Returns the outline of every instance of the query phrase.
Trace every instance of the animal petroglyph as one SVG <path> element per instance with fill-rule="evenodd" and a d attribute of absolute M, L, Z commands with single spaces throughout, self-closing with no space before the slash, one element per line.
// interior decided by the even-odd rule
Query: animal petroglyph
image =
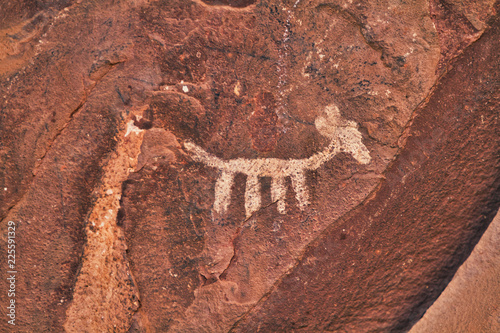
<path fill-rule="evenodd" d="M 329 145 L 321 151 L 314 154 L 308 158 L 300 159 L 285 159 L 269 158 L 251 159 L 239 158 L 228 160 L 221 159 L 207 152 L 202 148 L 189 141 L 184 143 L 186 150 L 192 154 L 192 159 L 209 167 L 218 169 L 220 173 L 215 186 L 215 200 L 213 208 L 218 214 L 226 212 L 230 202 L 232 188 L 235 174 L 240 173 L 247 175 L 245 195 L 245 204 L 246 216 L 249 217 L 260 208 L 261 204 L 260 186 L 259 177 L 271 177 L 271 195 L 273 202 L 277 202 L 277 209 L 282 214 L 286 213 L 285 197 L 286 193 L 285 178 L 290 177 L 293 189 L 300 209 L 304 209 L 309 203 L 309 195 L 306 184 L 306 170 L 317 170 L 321 165 L 333 158 L 339 152 L 349 152 L 360 164 L 368 164 L 371 158 L 368 150 L 362 142 L 362 137 L 355 122 L 342 119 L 338 107 L 334 105 L 329 105 L 324 109 L 324 114 L 315 119 L 315 126 L 319 133 L 331 140 Z"/>

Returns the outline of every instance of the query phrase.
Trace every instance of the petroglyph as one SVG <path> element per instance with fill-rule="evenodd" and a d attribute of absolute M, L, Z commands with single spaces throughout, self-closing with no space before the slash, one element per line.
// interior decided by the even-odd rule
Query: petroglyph
<path fill-rule="evenodd" d="M 261 204 L 260 186 L 259 177 L 271 177 L 271 196 L 273 201 L 277 203 L 277 209 L 282 214 L 286 213 L 285 197 L 286 193 L 285 178 L 290 177 L 293 189 L 300 209 L 304 209 L 309 203 L 309 195 L 306 184 L 306 170 L 317 170 L 321 165 L 333 158 L 339 152 L 350 153 L 360 164 L 368 164 L 371 158 L 368 150 L 362 142 L 362 137 L 355 122 L 342 119 L 338 107 L 332 104 L 324 108 L 324 114 L 315 119 L 315 126 L 319 133 L 331 140 L 329 145 L 321 151 L 314 154 L 308 158 L 300 159 L 282 159 L 272 158 L 250 159 L 240 158 L 228 160 L 223 160 L 207 152 L 196 144 L 188 141 L 184 143 L 186 150 L 192 154 L 192 159 L 209 167 L 218 169 L 220 173 L 215 185 L 215 194 L 214 211 L 221 214 L 226 212 L 231 200 L 231 189 L 233 185 L 235 174 L 240 173 L 247 175 L 245 195 L 245 204 L 246 216 L 249 217 L 260 208 Z"/>

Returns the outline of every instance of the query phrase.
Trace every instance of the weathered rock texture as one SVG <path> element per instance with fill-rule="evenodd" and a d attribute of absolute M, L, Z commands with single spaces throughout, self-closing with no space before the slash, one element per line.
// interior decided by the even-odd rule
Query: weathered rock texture
<path fill-rule="evenodd" d="M 499 39 L 498 6 L 491 1 L 332 1 L 306 0 L 278 2 L 269 0 L 109 1 L 8 2 L 0 5 L 0 207 L 2 250 L 6 252 L 7 221 L 15 221 L 18 262 L 16 329 L 20 331 L 157 332 L 395 331 L 408 329 L 434 301 L 485 230 L 499 206 Z M 7 266 L 5 256 L 0 256 L 1 269 Z M 1 330 L 13 329 L 1 320 Z M 0 293 L 2 305 L 7 301 L 6 293 Z"/>
<path fill-rule="evenodd" d="M 500 285 L 499 281 L 500 273 L 500 213 L 499 211 L 465 263 L 460 267 L 450 283 L 432 306 L 426 312 L 421 320 L 411 329 L 409 333 L 454 332 L 500 332 Z"/>

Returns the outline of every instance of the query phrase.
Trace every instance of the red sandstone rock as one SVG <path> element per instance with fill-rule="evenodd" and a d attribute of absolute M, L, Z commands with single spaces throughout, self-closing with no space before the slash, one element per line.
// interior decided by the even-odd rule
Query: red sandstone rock
<path fill-rule="evenodd" d="M 500 332 L 500 304 L 498 300 L 500 296 L 500 285 L 497 281 L 500 274 L 500 213 L 494 219 L 477 244 L 469 257 L 460 267 L 444 291 L 412 329 L 409 333 L 450 332 Z"/>
<path fill-rule="evenodd" d="M 499 177 L 498 140 L 489 140 L 489 136 L 498 134 L 499 125 L 497 116 L 498 102 L 493 101 L 499 90 L 490 84 L 498 81 L 499 56 L 497 51 L 500 31 L 498 21 L 490 21 L 492 27 L 454 63 L 453 68 L 437 85 L 425 106 L 417 110 L 410 126 L 403 136 L 404 144 L 397 157 L 384 174 L 385 178 L 378 189 L 361 205 L 329 228 L 309 246 L 292 270 L 284 276 L 268 295 L 232 327 L 231 331 L 362 331 L 366 330 L 397 331 L 408 329 L 442 290 L 458 265 L 471 252 L 471 246 L 493 218 L 498 200 Z M 476 167 L 471 166 L 480 159 Z"/>
<path fill-rule="evenodd" d="M 498 206 L 498 56 L 498 22 L 488 18 L 496 13 L 488 0 L 473 6 L 465 2 L 423 1 L 394 5 L 383 2 L 263 1 L 177 1 L 158 2 L 55 2 L 48 5 L 21 3 L 4 7 L 14 15 L 0 14 L 0 105 L 0 212 L 3 236 L 9 220 L 16 222 L 18 247 L 17 326 L 20 330 L 137 332 L 387 330 L 408 328 L 438 295 L 487 226 Z M 6 268 L 6 259 L 0 256 L 0 265 Z M 2 320 L 1 329 L 12 328 Z M 1 304 L 9 301 L 2 293 Z"/>

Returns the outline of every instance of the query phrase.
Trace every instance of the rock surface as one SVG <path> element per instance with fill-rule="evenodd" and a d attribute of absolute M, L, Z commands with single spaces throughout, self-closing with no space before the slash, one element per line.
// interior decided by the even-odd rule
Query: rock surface
<path fill-rule="evenodd" d="M 499 281 L 500 271 L 500 211 L 481 238 L 469 257 L 459 269 L 449 284 L 433 305 L 428 309 L 420 321 L 411 329 L 409 333 L 454 332 L 500 332 L 500 285 Z"/>
<path fill-rule="evenodd" d="M 7 221 L 15 221 L 18 260 L 16 289 L 18 330 L 107 332 L 349 331 L 409 329 L 440 293 L 494 216 L 499 203 L 498 85 L 498 7 L 492 1 L 468 2 L 436 0 L 406 3 L 350 1 L 138 1 L 53 1 L 43 5 L 27 1 L 0 5 L 0 209 L 3 251 L 7 251 Z M 2 320 L 1 330 L 12 327 Z M 1 304 L 10 301 L 2 292 Z"/>

